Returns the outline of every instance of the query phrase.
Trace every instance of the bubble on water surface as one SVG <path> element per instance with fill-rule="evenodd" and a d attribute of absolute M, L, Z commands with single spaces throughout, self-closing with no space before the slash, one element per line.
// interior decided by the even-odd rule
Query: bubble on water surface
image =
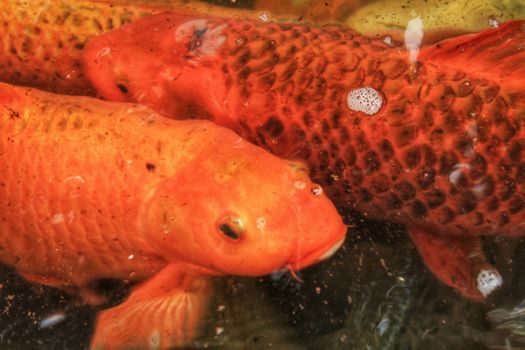
<path fill-rule="evenodd" d="M 481 294 L 485 297 L 491 294 L 491 293 L 502 285 L 502 278 L 496 270 L 492 269 L 490 270 L 482 270 L 478 273 L 476 281 L 477 281 L 477 287 Z"/>
<path fill-rule="evenodd" d="M 373 88 L 369 87 L 362 87 L 360 88 L 352 89 L 347 96 L 347 101 L 348 107 L 352 110 L 356 111 L 360 111 L 368 115 L 373 115 L 379 112 L 383 104 L 383 99 L 381 95 L 378 91 Z"/>

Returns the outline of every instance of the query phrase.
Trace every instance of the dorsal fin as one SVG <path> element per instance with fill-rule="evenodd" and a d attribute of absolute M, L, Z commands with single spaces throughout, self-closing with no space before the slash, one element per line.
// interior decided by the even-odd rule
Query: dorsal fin
<path fill-rule="evenodd" d="M 525 20 L 508 21 L 497 28 L 491 28 L 475 34 L 465 35 L 445 40 L 423 49 L 418 59 L 423 62 L 435 62 L 448 68 L 455 68 L 470 73 L 475 73 L 494 81 L 502 82 L 508 78 L 514 83 L 522 85 L 525 80 Z"/>

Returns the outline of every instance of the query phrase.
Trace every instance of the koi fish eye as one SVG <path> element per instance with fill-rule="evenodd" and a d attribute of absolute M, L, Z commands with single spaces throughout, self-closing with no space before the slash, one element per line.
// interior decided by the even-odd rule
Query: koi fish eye
<path fill-rule="evenodd" d="M 217 221 L 217 230 L 222 234 L 230 239 L 237 241 L 241 238 L 244 231 L 244 224 L 240 218 L 229 215 L 225 215 Z"/>

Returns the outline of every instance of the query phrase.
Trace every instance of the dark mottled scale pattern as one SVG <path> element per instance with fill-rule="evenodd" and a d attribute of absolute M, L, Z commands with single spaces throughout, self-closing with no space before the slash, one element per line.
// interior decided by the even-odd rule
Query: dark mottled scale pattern
<path fill-rule="evenodd" d="M 246 100 L 240 98 L 237 110 L 245 111 L 242 120 L 253 130 L 263 127 L 269 140 L 263 145 L 280 156 L 304 155 L 314 178 L 336 202 L 345 203 L 371 217 L 388 218 L 409 225 L 420 225 L 440 233 L 463 235 L 496 234 L 504 230 L 525 231 L 525 150 L 525 133 L 524 128 L 525 94 L 521 91 L 512 91 L 486 76 L 443 67 L 433 62 L 418 62 L 417 72 L 409 65 L 406 53 L 378 39 L 367 38 L 333 26 L 310 28 L 289 24 L 254 24 L 248 28 L 231 21 L 227 44 L 232 54 L 224 57 L 230 70 L 250 69 L 240 77 L 251 101 L 262 100 L 264 95 L 273 91 L 277 105 L 286 105 L 288 112 L 263 111 L 245 105 Z M 380 91 L 384 98 L 381 112 L 372 116 L 350 110 L 346 100 L 349 91 L 361 87 L 372 87 Z M 242 49 L 235 49 L 235 38 L 248 38 Z M 280 137 L 279 133 L 296 135 L 292 137 Z M 269 142 L 273 138 L 279 142 Z"/>

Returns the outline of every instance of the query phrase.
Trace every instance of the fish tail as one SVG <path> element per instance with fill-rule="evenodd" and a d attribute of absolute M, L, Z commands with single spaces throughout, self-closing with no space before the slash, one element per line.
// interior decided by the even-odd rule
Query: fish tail
<path fill-rule="evenodd" d="M 522 87 L 525 80 L 525 20 L 515 20 L 499 25 L 495 28 L 491 28 L 478 33 L 445 40 L 422 50 L 419 59 L 426 62 L 435 62 L 444 67 L 458 69 L 462 71 L 479 75 L 506 85 Z"/>

